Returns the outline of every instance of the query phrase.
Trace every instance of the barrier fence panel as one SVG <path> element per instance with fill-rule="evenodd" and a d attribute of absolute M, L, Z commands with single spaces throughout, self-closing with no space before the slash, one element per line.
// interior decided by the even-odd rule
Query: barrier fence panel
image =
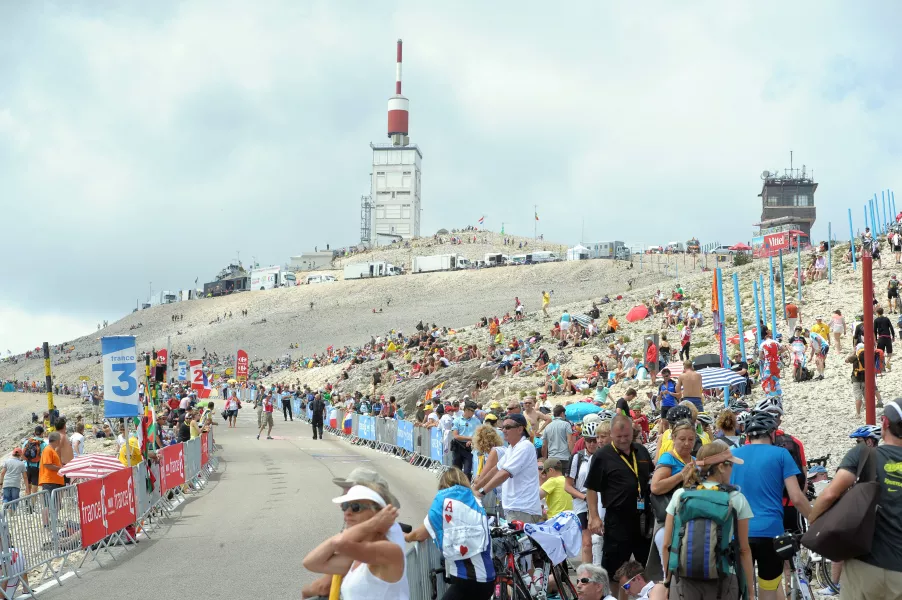
<path fill-rule="evenodd" d="M 409 598 L 415 599 L 441 598 L 447 589 L 447 585 L 442 574 L 435 574 L 434 571 L 442 568 L 441 560 L 442 556 L 438 549 L 433 541 L 418 542 L 410 547 L 406 554 L 406 565 L 409 589 Z"/>
<path fill-rule="evenodd" d="M 200 446 L 201 442 L 200 438 L 196 438 L 184 443 L 185 479 L 190 480 L 194 479 L 200 475 L 201 467 L 201 450 Z"/>
<path fill-rule="evenodd" d="M 137 508 L 137 515 L 140 517 L 146 514 L 151 509 L 151 494 L 148 488 L 148 472 L 146 463 L 142 461 L 139 465 L 133 468 L 133 480 L 134 484 Z"/>
<path fill-rule="evenodd" d="M 50 526 L 55 538 L 55 550 L 57 557 L 65 556 L 81 549 L 82 545 L 82 536 L 80 524 L 80 514 L 76 485 L 70 485 L 52 491 L 50 495 Z M 64 567 L 58 567 L 54 570 L 58 570 Z"/>
<path fill-rule="evenodd" d="M 183 444 L 176 444 L 162 449 L 158 454 L 160 456 L 162 493 L 175 487 L 185 483 L 185 466 Z"/>
<path fill-rule="evenodd" d="M 443 446 L 442 431 L 437 427 L 430 429 L 430 453 L 429 455 L 432 460 L 442 464 L 443 458 Z"/>
<path fill-rule="evenodd" d="M 0 518 L 6 521 L 10 547 L 16 548 L 23 558 L 9 575 L 20 575 L 46 565 L 56 557 L 52 532 L 50 525 L 50 492 L 42 491 L 21 498 L 5 505 L 3 514 Z"/>
<path fill-rule="evenodd" d="M 394 419 L 383 419 L 383 432 L 385 443 L 392 447 L 388 450 L 394 452 L 394 448 L 399 447 L 398 439 L 398 421 Z"/>
<path fill-rule="evenodd" d="M 414 452 L 414 428 L 413 424 L 407 421 L 398 421 L 396 424 L 398 446 L 408 452 Z"/>

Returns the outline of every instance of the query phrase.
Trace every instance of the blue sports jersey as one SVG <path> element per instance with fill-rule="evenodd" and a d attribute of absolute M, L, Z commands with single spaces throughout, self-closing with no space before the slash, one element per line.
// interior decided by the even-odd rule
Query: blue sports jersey
<path fill-rule="evenodd" d="M 749 530 L 748 537 L 775 537 L 784 533 L 782 499 L 785 480 L 801 473 L 789 452 L 784 448 L 766 444 L 750 444 L 731 449 L 734 455 L 744 460 L 744 464 L 734 464 L 730 483 L 738 487 L 748 501 L 755 517 L 749 521 Z"/>
<path fill-rule="evenodd" d="M 485 511 L 470 489 L 459 485 L 450 488 L 439 490 L 423 523 L 445 558 L 447 575 L 479 582 L 495 581 L 495 573 L 491 555 L 491 539 Z"/>

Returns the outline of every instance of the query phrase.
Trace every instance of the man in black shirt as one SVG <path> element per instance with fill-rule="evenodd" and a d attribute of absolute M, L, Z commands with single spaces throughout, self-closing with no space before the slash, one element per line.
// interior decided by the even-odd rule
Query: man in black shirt
<path fill-rule="evenodd" d="M 892 343 L 896 336 L 891 320 L 883 314 L 883 307 L 878 307 L 876 311 L 877 315 L 874 322 L 874 330 L 877 348 L 883 351 L 886 359 L 886 366 L 889 367 L 893 350 Z"/>
<path fill-rule="evenodd" d="M 856 319 L 860 322 L 856 326 L 853 333 L 853 347 L 857 347 L 858 344 L 864 342 L 863 315 L 858 315 Z"/>
<path fill-rule="evenodd" d="M 612 442 L 598 449 L 594 455 L 586 481 L 589 512 L 589 530 L 604 536 L 602 566 L 612 574 L 633 555 L 640 563 L 645 564 L 650 547 L 649 526 L 654 522 L 650 517 L 649 490 L 649 479 L 653 467 L 650 455 L 643 445 L 632 442 L 633 426 L 630 417 L 618 414 L 612 422 L 611 433 Z M 597 511 L 597 494 L 601 494 L 602 503 L 606 511 L 603 525 Z"/>
<path fill-rule="evenodd" d="M 313 400 L 310 404 L 312 411 L 312 418 L 311 422 L 313 433 L 313 439 L 323 439 L 323 431 L 326 407 L 326 405 L 322 398 L 320 393 L 316 393 Z"/>

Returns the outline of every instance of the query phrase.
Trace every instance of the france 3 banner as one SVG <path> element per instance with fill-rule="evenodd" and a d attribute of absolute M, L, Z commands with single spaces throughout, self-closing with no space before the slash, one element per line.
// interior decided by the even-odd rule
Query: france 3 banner
<path fill-rule="evenodd" d="M 397 421 L 397 446 L 410 452 L 414 452 L 413 438 L 414 428 L 413 423 L 406 421 Z"/>
<path fill-rule="evenodd" d="M 103 495 L 103 479 L 94 479 L 77 484 L 78 512 L 79 510 L 82 548 L 86 549 L 106 537 L 106 528 L 104 522 Z"/>
<path fill-rule="evenodd" d="M 249 368 L 249 361 L 247 353 L 245 350 L 238 350 L 236 364 L 236 380 L 239 382 L 244 382 L 248 380 Z"/>
<path fill-rule="evenodd" d="M 432 428 L 430 431 L 430 459 L 441 462 L 443 459 L 444 454 L 443 447 L 442 433 L 439 428 Z"/>
<path fill-rule="evenodd" d="M 179 360 L 178 365 L 177 377 L 179 381 L 188 381 L 188 362 L 185 360 Z"/>
<path fill-rule="evenodd" d="M 124 468 L 109 474 L 103 478 L 103 484 L 107 535 L 112 534 L 132 524 L 137 520 L 136 501 L 133 480 L 133 470 L 129 468 Z"/>
<path fill-rule="evenodd" d="M 185 474 L 183 444 L 176 444 L 176 445 L 165 447 L 160 452 L 160 467 L 162 491 L 167 491 L 172 488 L 181 485 L 185 483 Z"/>
<path fill-rule="evenodd" d="M 139 416 L 139 373 L 137 369 L 135 336 L 110 336 L 101 338 L 103 363 L 104 403 L 104 418 L 123 418 Z"/>

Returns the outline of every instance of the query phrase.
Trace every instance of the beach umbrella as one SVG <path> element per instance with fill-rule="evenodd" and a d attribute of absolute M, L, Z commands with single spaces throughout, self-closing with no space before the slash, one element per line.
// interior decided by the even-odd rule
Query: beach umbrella
<path fill-rule="evenodd" d="M 664 367 L 670 370 L 672 380 L 678 378 L 683 372 L 683 365 L 681 361 L 675 361 L 668 364 Z M 659 372 L 657 379 L 659 380 L 663 380 Z"/>
<path fill-rule="evenodd" d="M 728 248 L 729 250 L 734 251 L 748 251 L 753 249 L 749 246 L 741 242 L 737 244 Z"/>
<path fill-rule="evenodd" d="M 697 371 L 713 367 L 720 368 L 721 366 L 721 362 L 720 357 L 716 354 L 704 354 L 693 360 L 693 369 L 697 370 Z"/>
<path fill-rule="evenodd" d="M 588 327 L 591 321 L 591 317 L 587 315 L 583 314 L 575 314 L 571 315 L 572 319 L 579 323 L 583 327 Z"/>
<path fill-rule="evenodd" d="M 125 468 L 116 457 L 102 454 L 89 454 L 76 457 L 58 471 L 60 475 L 68 476 L 71 479 L 94 479 L 103 477 L 111 473 L 119 470 Z"/>
<path fill-rule="evenodd" d="M 702 369 L 700 373 L 702 377 L 702 385 L 703 389 L 712 389 L 741 384 L 745 382 L 745 377 L 741 376 L 734 372 L 728 369 L 717 367 Z"/>
<path fill-rule="evenodd" d="M 626 316 L 626 320 L 629 322 L 634 322 L 646 318 L 648 315 L 648 308 L 644 305 L 637 305 L 630 309 Z"/>

